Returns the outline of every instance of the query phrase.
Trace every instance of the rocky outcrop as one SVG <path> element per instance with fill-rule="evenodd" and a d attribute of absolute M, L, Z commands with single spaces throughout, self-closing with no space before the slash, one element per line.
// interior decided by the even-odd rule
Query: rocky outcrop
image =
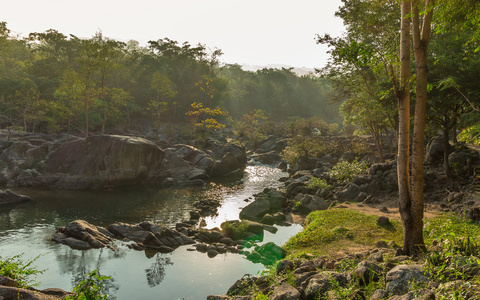
<path fill-rule="evenodd" d="M 241 147 L 233 144 L 216 142 L 210 144 L 210 148 L 205 152 L 194 147 L 182 144 L 174 145 L 158 142 L 167 148 L 163 150 L 156 144 L 143 138 L 114 135 L 101 135 L 82 138 L 72 136 L 67 139 L 63 138 L 54 141 L 50 136 L 28 134 L 24 135 L 16 135 L 10 139 L 2 139 L 2 132 L 0 132 L 0 184 L 6 184 L 13 187 L 20 186 L 36 187 L 41 186 L 53 187 L 63 189 L 97 189 L 147 183 L 153 185 L 166 188 L 174 186 L 192 186 L 204 185 L 210 178 L 232 176 L 242 176 L 246 165 L 246 157 L 245 150 Z"/>

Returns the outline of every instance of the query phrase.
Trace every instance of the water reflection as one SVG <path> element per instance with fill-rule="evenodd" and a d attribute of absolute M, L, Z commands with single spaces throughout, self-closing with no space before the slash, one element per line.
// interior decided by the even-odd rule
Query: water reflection
<path fill-rule="evenodd" d="M 170 254 L 140 252 L 128 249 L 122 241 L 116 241 L 117 252 L 106 249 L 94 249 L 86 251 L 73 250 L 64 245 L 53 243 L 51 239 L 56 227 L 63 226 L 76 219 L 83 219 L 97 226 L 105 226 L 118 221 L 130 223 L 138 223 L 145 220 L 170 226 L 189 217 L 189 211 L 193 209 L 193 203 L 202 199 L 213 199 L 220 200 L 222 205 L 217 216 L 206 218 L 208 228 L 218 226 L 227 219 L 237 219 L 240 208 L 248 204 L 244 200 L 268 187 L 278 186 L 278 178 L 284 175 L 279 170 L 263 166 L 249 166 L 245 177 L 239 181 L 219 181 L 200 188 L 161 190 L 149 187 L 131 187 L 108 192 L 100 191 L 74 191 L 30 189 L 18 189 L 14 191 L 31 196 L 33 201 L 8 209 L 0 208 L 0 252 L 2 256 L 11 256 L 24 252 L 25 260 L 41 255 L 34 265 L 39 269 L 47 269 L 38 279 L 40 289 L 55 287 L 70 290 L 85 278 L 87 273 L 97 268 L 100 274 L 114 278 L 107 285 L 110 295 L 114 294 L 119 299 L 158 299 L 160 294 L 162 299 L 203 299 L 210 294 L 222 294 L 239 278 L 246 273 L 255 274 L 263 269 L 263 265 L 250 263 L 244 256 L 233 254 L 222 254 L 210 260 L 205 253 L 186 251 L 186 247 L 181 247 Z M 273 240 L 280 245 L 290 236 L 301 230 L 293 226 L 288 228 L 280 228 L 276 235 L 265 232 L 265 241 Z"/>
<path fill-rule="evenodd" d="M 171 265 L 173 265 L 173 263 L 170 258 L 171 257 L 165 257 L 164 255 L 160 255 L 160 253 L 157 253 L 155 258 L 155 262 L 147 269 L 145 270 L 146 274 L 147 282 L 150 288 L 159 285 L 163 280 L 165 276 L 165 270 L 166 266 Z"/>

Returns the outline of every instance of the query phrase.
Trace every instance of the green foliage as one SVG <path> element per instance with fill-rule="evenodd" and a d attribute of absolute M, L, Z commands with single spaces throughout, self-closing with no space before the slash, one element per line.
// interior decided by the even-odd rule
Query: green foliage
<path fill-rule="evenodd" d="M 364 172 L 368 169 L 367 161 L 360 161 L 356 160 L 349 162 L 346 160 L 340 160 L 328 173 L 330 176 L 340 182 L 346 183 L 352 181 L 355 176 Z"/>
<path fill-rule="evenodd" d="M 458 216 L 446 214 L 436 218 L 429 219 L 425 222 L 424 229 L 424 235 L 427 243 L 432 241 L 434 239 L 442 239 L 452 237 L 457 237 L 478 236 L 480 232 L 478 225 L 472 222 L 466 222 L 466 220 Z"/>
<path fill-rule="evenodd" d="M 266 129 L 263 125 L 268 119 L 266 112 L 260 109 L 257 109 L 247 114 L 243 115 L 241 119 L 233 124 L 234 132 L 237 137 L 244 140 L 252 145 L 253 149 L 255 149 L 258 147 L 258 143 L 265 138 Z"/>
<path fill-rule="evenodd" d="M 73 291 L 76 295 L 66 299 L 75 300 L 90 300 L 107 299 L 109 296 L 104 294 L 104 285 L 106 281 L 111 280 L 111 277 L 107 276 L 100 276 L 97 270 L 94 270 L 88 274 L 85 279 L 76 286 Z"/>
<path fill-rule="evenodd" d="M 325 190 L 329 190 L 333 188 L 332 186 L 328 184 L 326 180 L 315 177 L 313 177 L 309 179 L 306 186 L 308 190 L 314 190 L 318 189 Z"/>
<path fill-rule="evenodd" d="M 22 254 L 8 258 L 4 258 L 0 256 L 0 275 L 6 276 L 11 278 L 19 283 L 20 287 L 27 288 L 38 285 L 39 284 L 31 280 L 27 277 L 35 276 L 44 272 L 31 266 L 39 257 L 39 256 L 25 262 L 24 263 L 21 259 Z"/>
<path fill-rule="evenodd" d="M 243 221 L 237 222 L 232 222 L 228 221 L 222 224 L 222 230 L 225 235 L 234 239 L 237 240 L 246 238 L 248 235 L 248 223 Z"/>
<path fill-rule="evenodd" d="M 288 146 L 282 151 L 281 155 L 284 160 L 291 165 L 295 164 L 300 156 L 305 156 L 319 158 L 330 153 L 334 152 L 338 150 L 338 146 L 336 142 L 330 140 L 326 140 L 319 136 L 312 137 L 308 137 L 296 136 L 291 139 Z"/>
<path fill-rule="evenodd" d="M 457 137 L 458 141 L 460 141 L 464 142 L 468 144 L 480 145 L 480 124 L 476 124 L 474 125 L 469 127 L 462 130 L 460 134 Z"/>

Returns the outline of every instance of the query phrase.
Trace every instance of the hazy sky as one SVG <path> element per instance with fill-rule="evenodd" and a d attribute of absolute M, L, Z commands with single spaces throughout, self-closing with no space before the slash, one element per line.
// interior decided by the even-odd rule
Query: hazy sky
<path fill-rule="evenodd" d="M 327 59 L 326 48 L 315 43 L 315 34 L 329 33 L 335 36 L 340 34 L 343 29 L 341 20 L 332 15 L 341 4 L 340 0 L 168 0 L 138 0 L 134 1 L 92 0 L 73 1 L 63 0 L 10 0 L 3 3 L 0 12 L 0 21 L 6 21 L 9 29 L 24 36 L 31 32 L 42 32 L 51 28 L 56 29 L 65 34 L 73 34 L 79 37 L 91 37 L 100 29 L 106 37 L 124 41 L 135 40 L 146 46 L 147 41 L 166 37 L 181 42 L 187 41 L 193 44 L 202 43 L 211 48 L 218 47 L 224 52 L 221 62 L 254 65 L 282 64 L 297 67 L 321 67 Z"/>

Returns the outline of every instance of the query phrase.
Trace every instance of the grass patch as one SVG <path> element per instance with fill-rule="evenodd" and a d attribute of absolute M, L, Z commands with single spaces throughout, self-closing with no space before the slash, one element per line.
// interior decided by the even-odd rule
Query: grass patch
<path fill-rule="evenodd" d="M 437 239 L 445 239 L 459 237 L 478 237 L 480 234 L 480 230 L 478 224 L 474 222 L 466 220 L 458 215 L 450 214 L 447 213 L 435 218 L 424 220 L 424 236 L 426 244 L 431 244 L 433 240 Z"/>
<path fill-rule="evenodd" d="M 290 239 L 284 247 L 289 252 L 291 257 L 296 257 L 300 256 L 304 253 L 310 253 L 318 256 L 325 255 L 331 256 L 340 251 L 355 248 L 361 248 L 370 247 L 380 240 L 389 241 L 394 240 L 397 244 L 401 244 L 403 240 L 401 222 L 391 220 L 392 225 L 387 227 L 378 226 L 376 222 L 379 216 L 366 215 L 357 211 L 348 209 L 330 209 L 328 210 L 312 212 L 307 218 L 306 223 L 307 225 L 303 231 Z"/>

